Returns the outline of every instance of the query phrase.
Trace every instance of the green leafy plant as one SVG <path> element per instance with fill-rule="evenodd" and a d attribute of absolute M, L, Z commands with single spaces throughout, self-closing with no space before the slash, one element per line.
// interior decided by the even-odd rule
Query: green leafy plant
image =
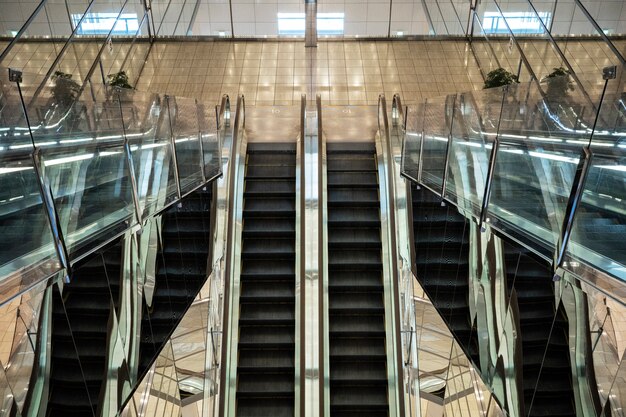
<path fill-rule="evenodd" d="M 515 75 L 502 68 L 499 68 L 488 73 L 486 79 L 484 83 L 484 89 L 490 88 L 499 87 L 512 84 L 519 82 L 518 78 L 519 77 Z"/>
<path fill-rule="evenodd" d="M 547 95 L 552 99 L 565 98 L 569 92 L 574 90 L 574 84 L 571 79 L 570 75 L 570 71 L 562 67 L 554 68 L 552 72 L 541 80 L 547 84 Z"/>
<path fill-rule="evenodd" d="M 81 89 L 80 85 L 76 81 L 72 80 L 72 75 L 59 71 L 55 71 L 51 78 L 54 82 L 54 86 L 52 89 L 52 96 L 56 104 L 61 106 L 68 107 L 77 99 L 80 93 Z"/>
<path fill-rule="evenodd" d="M 107 77 L 107 81 L 108 85 L 112 87 L 116 87 L 128 89 L 134 88 L 130 85 L 128 76 L 125 71 L 121 71 L 116 73 L 110 74 Z"/>

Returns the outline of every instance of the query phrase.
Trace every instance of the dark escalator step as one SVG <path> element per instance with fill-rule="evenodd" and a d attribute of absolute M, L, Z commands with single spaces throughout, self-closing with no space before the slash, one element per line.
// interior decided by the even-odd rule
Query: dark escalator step
<path fill-rule="evenodd" d="M 268 347 L 285 348 L 289 346 L 294 346 L 295 340 L 295 333 L 292 325 L 256 325 L 244 325 L 240 326 L 239 339 L 239 347 L 255 347 L 262 346 L 268 348 Z"/>
<path fill-rule="evenodd" d="M 279 198 L 262 198 L 246 198 L 244 202 L 244 218 L 255 217 L 268 217 L 272 218 L 279 217 L 295 217 L 295 199 Z"/>
<path fill-rule="evenodd" d="M 295 153 L 250 153 L 247 157 L 247 165 L 272 165 L 270 166 L 283 165 L 281 166 L 290 165 L 295 166 L 296 161 L 296 157 Z"/>
<path fill-rule="evenodd" d="M 329 236 L 328 241 L 329 248 L 356 248 L 361 247 L 368 248 L 380 248 L 381 246 L 380 230 L 375 228 L 367 228 L 359 229 L 355 228 L 355 229 L 342 230 L 341 233 L 333 233 Z"/>
<path fill-rule="evenodd" d="M 260 259 L 264 260 L 273 259 L 290 259 L 295 258 L 295 243 L 294 239 L 273 239 L 249 238 L 243 240 L 241 255 L 243 259 Z"/>
<path fill-rule="evenodd" d="M 378 208 L 334 208 L 328 210 L 328 223 L 329 227 L 343 227 L 347 228 L 362 227 L 380 227 L 380 220 Z"/>
<path fill-rule="evenodd" d="M 331 361 L 330 374 L 331 392 L 333 385 L 367 386 L 376 385 L 387 386 L 386 366 L 384 361 L 365 361 L 361 360 L 355 361 Z"/>
<path fill-rule="evenodd" d="M 336 155 L 329 155 L 327 159 L 327 170 L 330 172 L 367 171 L 377 171 L 377 166 L 374 157 L 369 155 L 358 155 L 361 157 L 347 156 L 338 154 Z"/>
<path fill-rule="evenodd" d="M 534 302 L 531 300 L 527 302 L 519 302 L 519 308 L 520 320 L 526 323 L 536 323 L 534 324 L 544 323 L 549 326 L 553 323 L 555 313 L 554 308 L 553 301 Z"/>
<path fill-rule="evenodd" d="M 256 237 L 261 239 L 271 237 L 295 237 L 295 225 L 293 220 L 289 218 L 246 218 L 244 222 L 243 233 L 244 240 L 247 237 Z"/>
<path fill-rule="evenodd" d="M 379 314 L 374 314 L 370 315 L 364 314 L 332 314 L 332 315 L 329 325 L 329 332 L 342 337 L 359 336 L 365 336 L 372 337 L 372 336 L 385 337 L 384 317 Z"/>
<path fill-rule="evenodd" d="M 340 187 L 343 188 L 359 188 L 378 189 L 378 180 L 376 172 L 366 172 L 343 172 L 329 173 L 327 177 L 327 184 L 329 189 Z"/>
<path fill-rule="evenodd" d="M 331 207 L 352 206 L 369 207 L 379 207 L 379 200 L 378 191 L 375 189 L 359 189 L 334 187 L 328 191 L 328 206 Z"/>
<path fill-rule="evenodd" d="M 65 308 L 68 314 L 69 315 L 76 312 L 92 312 L 99 315 L 101 313 L 107 316 L 110 308 L 110 304 L 111 300 L 109 291 L 106 291 L 106 293 L 97 295 L 91 295 L 90 297 L 78 296 L 78 294 L 71 294 L 65 302 Z"/>
<path fill-rule="evenodd" d="M 242 302 L 259 301 L 263 300 L 276 302 L 293 300 L 295 296 L 295 286 L 293 281 L 279 280 L 266 280 L 260 281 L 248 280 L 241 283 L 241 287 L 240 298 Z"/>
<path fill-rule="evenodd" d="M 247 154 L 263 154 L 267 155 L 280 154 L 292 154 L 295 158 L 296 149 L 297 145 L 296 142 L 256 142 L 252 143 L 249 143 L 247 149 Z"/>
<path fill-rule="evenodd" d="M 348 250 L 344 249 L 333 249 L 329 254 L 328 266 L 330 271 L 341 270 L 361 270 L 371 268 L 372 271 L 382 271 L 382 264 L 380 249 L 367 249 L 363 248 L 361 249 Z"/>
<path fill-rule="evenodd" d="M 382 291 L 383 289 L 381 274 L 379 270 L 372 270 L 368 271 L 333 271 L 329 277 L 329 287 L 332 292 L 339 292 L 352 291 L 356 288 L 367 290 L 369 289 Z"/>
<path fill-rule="evenodd" d="M 294 368 L 294 353 L 293 349 L 267 349 L 256 348 L 252 349 L 239 349 L 238 369 L 242 372 L 253 372 L 260 370 L 269 372 L 288 371 Z"/>
<path fill-rule="evenodd" d="M 272 279 L 278 277 L 288 278 L 289 277 L 295 277 L 295 263 L 292 261 L 279 261 L 256 259 L 245 260 L 242 266 L 241 277 L 253 277 L 259 279 Z"/>
<path fill-rule="evenodd" d="M 463 223 L 460 227 L 452 227 L 448 224 L 444 230 L 434 227 L 430 230 L 426 228 L 423 228 L 417 232 L 414 231 L 414 242 L 416 247 L 425 248 L 439 247 L 455 245 L 461 247 L 465 245 L 469 245 L 469 229 L 467 229 Z"/>
<path fill-rule="evenodd" d="M 550 335 L 551 327 L 550 325 L 544 325 L 546 324 L 539 325 L 532 323 L 525 323 L 520 323 L 521 329 L 521 333 L 522 343 L 527 344 L 527 343 L 534 344 L 546 344 Z"/>
<path fill-rule="evenodd" d="M 528 416 L 531 417 L 547 417 L 551 416 L 560 417 L 576 416 L 576 409 L 572 398 L 568 396 L 558 397 L 550 396 L 546 398 L 535 396 L 533 400 L 533 404 Z M 526 403 L 530 405 L 530 402 Z"/>
<path fill-rule="evenodd" d="M 295 199 L 295 181 L 291 180 L 279 180 L 271 179 L 261 180 L 247 179 L 245 185 L 244 198 L 253 197 L 269 196 L 274 197 L 291 197 Z"/>
<path fill-rule="evenodd" d="M 51 384 L 50 389 L 51 389 L 50 398 L 54 401 L 52 405 L 56 405 L 59 407 L 68 407 L 68 411 L 72 410 L 82 409 L 86 412 L 83 416 L 91 415 L 91 402 L 87 394 L 84 384 L 74 384 L 66 386 Z M 74 389 L 68 389 L 71 385 Z"/>
<path fill-rule="evenodd" d="M 83 318 L 79 320 L 72 320 L 71 329 L 66 326 L 59 326 L 55 327 L 54 338 L 70 338 L 74 335 L 93 336 L 101 336 L 105 339 L 108 331 L 107 326 L 108 314 L 105 316 L 95 318 L 91 316 L 83 315 Z M 59 318 L 64 319 L 64 317 L 59 316 Z M 99 320 L 97 319 L 104 318 L 104 320 Z"/>
<path fill-rule="evenodd" d="M 357 155 L 361 154 L 372 155 L 376 153 L 376 146 L 374 142 L 327 142 L 327 154 L 330 155 L 344 154 L 351 155 Z"/>
<path fill-rule="evenodd" d="M 174 220 L 171 219 L 166 222 L 163 227 L 163 233 L 166 235 L 170 235 L 174 236 L 191 234 L 197 236 L 207 236 L 210 231 L 210 219 L 206 218 L 188 217 L 179 217 Z"/>
<path fill-rule="evenodd" d="M 293 417 L 295 404 L 293 397 L 288 397 L 268 398 L 264 397 L 258 398 L 251 396 L 237 399 L 237 417 Z"/>
<path fill-rule="evenodd" d="M 270 398 L 289 395 L 293 395 L 295 383 L 294 372 L 278 372 L 274 373 L 263 371 L 261 372 L 239 372 L 237 387 L 237 395 L 239 398 L 252 396 L 255 397 L 266 397 Z"/>
<path fill-rule="evenodd" d="M 336 386 L 330 393 L 330 401 L 333 407 L 332 411 L 348 411 L 352 410 L 356 411 L 365 408 L 370 411 L 377 408 L 383 411 L 387 411 L 387 398 L 388 392 L 386 386 Z"/>
<path fill-rule="evenodd" d="M 239 320 L 242 325 L 247 325 L 256 324 L 260 325 L 267 324 L 265 325 L 289 324 L 294 323 L 295 317 L 295 307 L 293 303 L 242 303 Z"/>
<path fill-rule="evenodd" d="M 245 176 L 247 181 L 250 179 L 295 179 L 296 171 L 295 166 L 267 166 L 255 165 L 253 166 L 247 166 Z"/>
<path fill-rule="evenodd" d="M 369 338 L 359 337 L 333 337 L 329 345 L 329 355 L 335 360 L 342 360 L 340 359 L 350 360 L 350 358 L 359 357 L 378 359 L 385 358 L 386 353 L 385 346 L 385 341 L 384 337 Z"/>
<path fill-rule="evenodd" d="M 329 309 L 331 314 L 342 312 L 349 313 L 347 312 L 372 313 L 378 313 L 382 315 L 384 311 L 383 297 L 383 293 L 374 293 L 370 292 L 364 293 L 333 293 L 329 294 Z"/>

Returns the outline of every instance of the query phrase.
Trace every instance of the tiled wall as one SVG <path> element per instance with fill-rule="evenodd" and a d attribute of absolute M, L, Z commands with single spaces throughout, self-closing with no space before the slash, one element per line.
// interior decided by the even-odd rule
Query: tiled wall
<path fill-rule="evenodd" d="M 327 104 L 346 105 L 376 104 L 379 94 L 384 93 L 390 97 L 395 93 L 401 93 L 406 103 L 413 103 L 423 99 L 448 93 L 482 88 L 483 81 L 473 56 L 465 42 L 445 41 L 371 42 L 362 41 L 321 42 L 317 48 L 305 48 L 302 42 L 156 42 L 138 85 L 138 89 L 197 98 L 216 103 L 223 93 L 234 97 L 238 94 L 245 94 L 247 104 L 270 105 L 289 105 L 299 102 L 301 94 L 306 93 L 311 100 L 319 93 Z"/>

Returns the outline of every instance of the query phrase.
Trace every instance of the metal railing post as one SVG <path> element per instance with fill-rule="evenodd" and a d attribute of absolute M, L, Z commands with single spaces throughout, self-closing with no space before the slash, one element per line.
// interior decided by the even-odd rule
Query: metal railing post
<path fill-rule="evenodd" d="M 603 105 L 604 98 L 608 85 L 609 81 L 615 79 L 617 75 L 617 67 L 611 66 L 603 68 L 602 76 L 605 82 L 600 101 L 598 106 L 588 144 L 583 148 L 575 174 L 562 226 L 553 261 L 553 278 L 555 281 L 560 279 L 558 271 L 563 265 L 574 223 L 577 210 L 581 203 L 586 182 L 587 177 L 592 164 L 593 154 L 591 147 L 592 142 Z"/>
<path fill-rule="evenodd" d="M 165 94 L 165 102 L 167 106 L 169 126 L 170 126 L 170 144 L 173 161 L 174 167 L 174 173 L 178 200 L 181 200 L 182 197 L 181 192 L 180 179 L 180 175 L 177 156 L 175 143 L 174 126 L 172 120 L 172 116 L 170 108 L 170 96 Z"/>
<path fill-rule="evenodd" d="M 194 104 L 196 108 L 196 114 L 198 126 L 198 132 L 197 134 L 199 142 L 200 154 L 200 163 L 201 167 L 202 182 L 205 183 L 207 178 L 205 170 L 206 164 L 204 159 L 205 157 L 203 142 L 202 137 L 201 122 L 203 118 L 203 115 L 201 115 L 200 108 L 198 104 L 198 100 L 194 98 Z"/>
<path fill-rule="evenodd" d="M 444 170 L 442 178 L 442 192 L 441 190 L 442 206 L 444 203 L 448 173 L 449 160 L 450 154 L 452 150 L 451 144 L 452 140 L 452 132 L 454 125 L 454 118 L 456 111 L 456 100 L 458 96 L 457 94 L 454 94 L 454 99 L 452 102 L 452 112 L 449 131 L 448 134 L 448 141 L 446 147 L 446 152 L 444 166 Z"/>
<path fill-rule="evenodd" d="M 135 209 L 135 213 L 138 223 L 142 224 L 142 217 L 143 217 L 140 205 L 140 201 L 138 196 L 138 192 L 136 176 L 132 155 L 129 142 L 127 135 L 126 128 L 124 120 L 124 113 L 123 111 L 120 97 L 118 95 L 118 104 L 121 118 L 122 122 L 122 129 L 124 137 L 124 146 L 126 158 L 125 159 L 129 173 L 131 181 L 131 185 L 133 202 Z"/>
<path fill-rule="evenodd" d="M 500 113 L 496 134 L 490 155 L 487 176 L 485 184 L 485 190 L 483 196 L 479 220 L 479 227 L 481 231 L 485 231 L 484 223 L 486 222 L 486 219 L 493 181 L 495 169 L 496 160 L 500 142 L 499 139 L 499 134 L 501 122 L 503 116 L 502 114 L 506 97 L 508 93 L 508 85 L 503 90 Z"/>
<path fill-rule="evenodd" d="M 418 166 L 417 179 L 419 184 L 423 183 L 422 182 L 423 160 L 423 155 L 425 136 L 425 128 L 424 128 L 426 116 L 427 107 L 428 103 L 427 97 L 424 101 L 424 108 L 422 122 L 422 126 L 419 151 Z"/>

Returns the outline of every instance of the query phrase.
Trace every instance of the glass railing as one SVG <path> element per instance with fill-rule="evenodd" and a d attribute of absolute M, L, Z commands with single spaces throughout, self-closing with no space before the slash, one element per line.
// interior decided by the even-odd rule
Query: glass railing
<path fill-rule="evenodd" d="M 6 290 L 3 294 L 16 293 L 72 264 L 130 228 L 144 224 L 147 218 L 156 214 L 194 190 L 221 174 L 221 146 L 215 112 L 211 106 L 200 105 L 194 100 L 133 91 L 112 89 L 97 100 L 85 92 L 77 100 L 71 91 L 74 86 L 60 81 L 32 100 L 5 68 L 0 68 L 0 222 L 5 248 L 0 256 L 0 283 Z"/>
<path fill-rule="evenodd" d="M 594 104 L 600 96 L 603 82 L 601 67 L 611 65 L 623 66 L 626 62 L 615 35 L 624 29 L 619 27 L 619 17 L 606 19 L 611 13 L 605 5 L 600 13 L 600 3 L 581 0 L 570 0 L 526 1 L 513 4 L 499 0 L 485 0 L 477 3 L 471 11 L 472 28 L 470 36 L 474 54 L 484 75 L 497 68 L 503 68 L 519 77 L 519 81 L 526 82 L 534 78 L 541 80 L 560 67 L 569 72 L 573 82 Z"/>
<path fill-rule="evenodd" d="M 582 264 L 626 281 L 626 250 L 620 242 L 626 235 L 626 209 L 623 202 L 626 197 L 626 112 L 623 104 L 624 86 L 620 73 L 617 79 L 608 81 L 603 103 L 590 109 L 587 99 L 578 88 L 570 89 L 567 79 L 556 79 L 547 84 L 534 82 L 475 92 L 462 93 L 428 100 L 409 112 L 403 146 L 402 174 L 434 192 L 482 225 L 488 223 L 497 230 L 521 243 L 553 263 L 555 274 L 561 267 L 570 270 Z"/>

